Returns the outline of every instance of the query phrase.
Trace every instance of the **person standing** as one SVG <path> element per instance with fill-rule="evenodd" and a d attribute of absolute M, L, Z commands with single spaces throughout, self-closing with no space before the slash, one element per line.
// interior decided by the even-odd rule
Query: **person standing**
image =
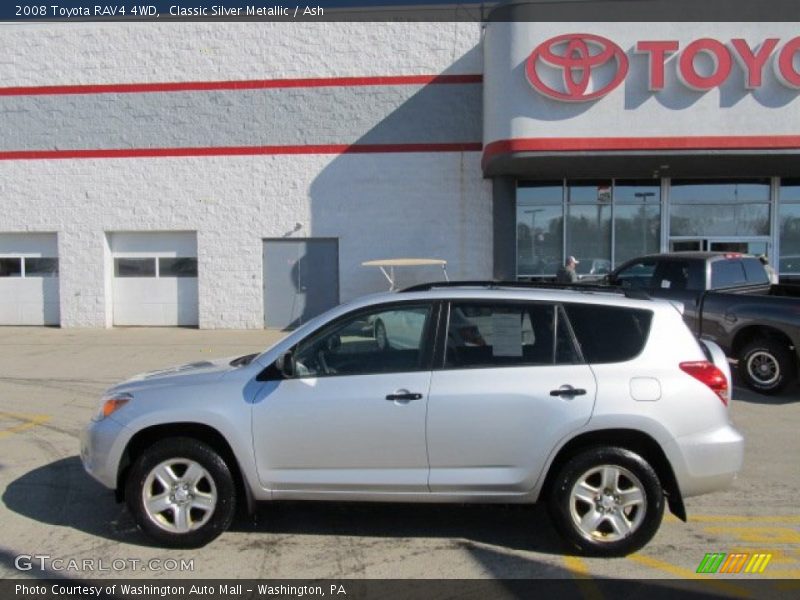
<path fill-rule="evenodd" d="M 578 277 L 576 271 L 576 267 L 579 262 L 574 256 L 569 256 L 562 267 L 559 268 L 556 277 L 556 282 L 561 283 L 574 283 L 578 281 Z"/>
<path fill-rule="evenodd" d="M 771 284 L 779 284 L 779 277 L 776 271 L 770 264 L 767 256 L 763 254 L 758 256 L 760 261 L 763 265 L 768 275 Z"/>

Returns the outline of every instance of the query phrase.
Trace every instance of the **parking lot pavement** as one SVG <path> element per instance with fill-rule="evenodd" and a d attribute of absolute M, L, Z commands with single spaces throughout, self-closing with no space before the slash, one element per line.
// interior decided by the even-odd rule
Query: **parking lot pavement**
<path fill-rule="evenodd" d="M 282 336 L 280 332 L 168 329 L 63 330 L 40 328 L 0 328 L 0 576 L 134 577 L 403 578 L 516 578 L 559 577 L 692 578 L 706 553 L 763 553 L 772 555 L 761 577 L 800 579 L 800 515 L 797 498 L 800 479 L 796 458 L 800 455 L 800 391 L 796 386 L 774 400 L 737 388 L 732 407 L 733 420 L 747 438 L 745 465 L 741 476 L 730 490 L 687 500 L 688 525 L 668 516 L 654 540 L 641 552 L 623 559 L 590 559 L 571 556 L 560 544 L 542 507 L 497 506 L 289 503 L 263 506 L 254 518 L 240 518 L 231 530 L 204 549 L 174 551 L 154 547 L 136 529 L 130 516 L 113 495 L 83 473 L 78 456 L 78 432 L 96 408 L 105 387 L 138 372 L 211 357 L 233 356 L 261 350 Z M 736 578 L 719 580 L 720 590 L 736 593 Z M 598 597 L 589 580 L 581 583 L 587 596 Z M 79 570 L 72 570 L 71 558 L 81 562 Z"/>

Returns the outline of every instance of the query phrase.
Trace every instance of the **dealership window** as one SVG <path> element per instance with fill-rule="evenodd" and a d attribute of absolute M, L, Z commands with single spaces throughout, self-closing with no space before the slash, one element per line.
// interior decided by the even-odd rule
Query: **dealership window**
<path fill-rule="evenodd" d="M 612 206 L 612 180 L 594 180 L 592 181 L 567 181 L 567 207 L 566 254 L 576 257 L 579 262 L 576 269 L 579 276 L 607 274 L 611 269 L 611 228 Z"/>
<path fill-rule="evenodd" d="M 749 236 L 768 236 L 770 231 L 770 179 L 722 180 L 672 180 L 670 187 L 670 237 L 698 236 L 702 237 Z"/>
<path fill-rule="evenodd" d="M 780 256 L 777 267 L 780 275 L 800 276 L 800 179 L 782 179 L 779 194 L 779 240 Z"/>
<path fill-rule="evenodd" d="M 661 192 L 659 180 L 602 180 L 575 180 L 548 182 L 519 182 L 517 190 L 517 270 L 519 277 L 553 277 L 568 254 L 579 259 L 578 270 L 579 277 L 599 277 L 609 272 L 613 267 L 633 257 L 660 251 Z"/>
<path fill-rule="evenodd" d="M 642 181 L 614 180 L 614 264 L 618 265 L 630 259 L 647 254 L 657 253 L 660 249 L 661 193 L 659 182 L 651 180 Z"/>
<path fill-rule="evenodd" d="M 562 261 L 563 249 L 563 182 L 520 182 L 517 191 L 517 273 L 522 277 L 555 275 Z"/>

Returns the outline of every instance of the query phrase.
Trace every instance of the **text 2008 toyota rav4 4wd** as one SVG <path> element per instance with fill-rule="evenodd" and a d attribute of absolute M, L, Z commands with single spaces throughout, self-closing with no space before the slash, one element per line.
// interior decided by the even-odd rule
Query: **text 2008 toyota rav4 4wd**
<path fill-rule="evenodd" d="M 558 530 L 575 548 L 601 556 L 630 553 L 648 543 L 661 523 L 665 501 L 676 515 L 685 520 L 683 498 L 728 487 L 743 462 L 743 439 L 729 422 L 730 373 L 724 355 L 716 345 L 701 346 L 683 322 L 677 307 L 667 301 L 628 298 L 619 293 L 465 284 L 419 287 L 402 292 L 367 297 L 336 308 L 306 324 L 262 354 L 215 362 L 201 362 L 138 376 L 110 389 L 82 437 L 81 458 L 89 473 L 124 498 L 142 530 L 167 546 L 195 546 L 209 542 L 230 525 L 237 504 L 252 507 L 256 501 L 299 500 L 520 503 L 547 502 Z"/>

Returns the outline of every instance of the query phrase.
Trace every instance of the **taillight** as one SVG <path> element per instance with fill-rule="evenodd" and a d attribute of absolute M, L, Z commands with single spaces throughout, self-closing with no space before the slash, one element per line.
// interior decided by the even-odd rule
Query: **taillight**
<path fill-rule="evenodd" d="M 730 398 L 730 391 L 727 379 L 722 371 L 712 363 L 707 361 L 680 362 L 679 367 L 685 372 L 706 385 L 715 392 L 725 406 L 727 406 Z"/>

